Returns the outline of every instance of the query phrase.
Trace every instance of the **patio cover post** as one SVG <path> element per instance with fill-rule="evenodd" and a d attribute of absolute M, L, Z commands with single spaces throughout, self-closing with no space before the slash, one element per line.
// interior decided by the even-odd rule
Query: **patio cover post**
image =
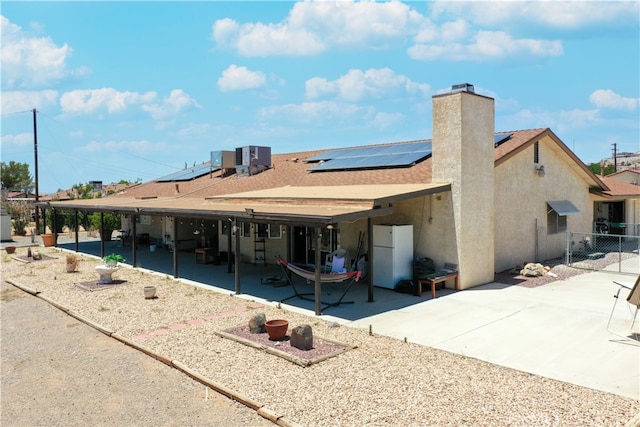
<path fill-rule="evenodd" d="M 74 216 L 75 236 L 75 252 L 79 252 L 79 225 L 78 216 L 79 214 L 77 209 L 75 210 L 74 211 Z"/>
<path fill-rule="evenodd" d="M 372 258 L 373 250 L 373 238 L 372 240 L 373 232 L 373 226 L 372 219 L 370 216 L 367 220 L 367 245 L 368 259 L 367 266 L 368 288 L 368 302 L 374 302 L 373 283 L 373 268 L 372 264 L 373 260 Z"/>
<path fill-rule="evenodd" d="M 173 217 L 173 229 L 172 233 L 173 235 L 173 275 L 176 280 L 179 276 L 178 255 L 177 243 L 178 241 L 178 222 L 177 217 Z"/>
<path fill-rule="evenodd" d="M 321 315 L 321 273 L 320 269 L 321 261 L 322 227 L 317 226 L 315 232 L 316 236 L 315 251 L 315 279 L 314 277 L 315 285 L 315 315 Z"/>
<path fill-rule="evenodd" d="M 233 271 L 232 263 L 233 261 L 231 256 L 232 252 L 232 231 L 235 224 L 230 218 L 229 218 L 225 220 L 229 222 L 227 229 L 228 230 L 227 237 L 227 273 L 232 273 Z"/>
<path fill-rule="evenodd" d="M 240 255 L 239 257 L 240 251 L 240 229 L 236 227 L 233 228 L 236 228 L 235 235 L 235 251 L 234 255 L 235 263 L 235 294 L 241 294 L 240 270 Z M 238 219 L 234 218 L 234 224 L 237 224 L 237 220 Z"/>
<path fill-rule="evenodd" d="M 137 228 L 136 224 L 137 224 L 138 215 L 134 214 L 133 216 L 132 214 L 132 266 L 135 267 L 137 266 Z"/>
<path fill-rule="evenodd" d="M 104 212 L 100 212 L 100 248 L 101 258 L 105 258 L 105 252 L 104 235 L 105 231 L 104 226 Z"/>

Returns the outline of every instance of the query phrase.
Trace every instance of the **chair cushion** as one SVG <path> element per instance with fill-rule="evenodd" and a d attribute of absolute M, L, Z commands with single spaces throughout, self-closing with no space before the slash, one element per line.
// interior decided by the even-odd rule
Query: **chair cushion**
<path fill-rule="evenodd" d="M 337 255 L 333 257 L 331 267 L 331 272 L 334 273 L 342 273 L 346 272 L 345 265 L 345 258 L 343 257 L 338 257 Z"/>

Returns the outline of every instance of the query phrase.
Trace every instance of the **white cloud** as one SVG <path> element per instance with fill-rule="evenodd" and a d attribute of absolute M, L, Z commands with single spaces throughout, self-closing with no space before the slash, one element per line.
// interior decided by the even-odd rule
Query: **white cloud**
<path fill-rule="evenodd" d="M 638 6 L 638 1 L 500 1 L 488 2 L 484 1 L 472 2 L 467 1 L 463 2 L 448 1 L 437 1 L 430 3 L 430 15 L 433 19 L 450 16 L 470 20 L 477 24 L 490 26 L 503 25 L 513 25 L 517 26 L 523 23 L 536 23 L 559 29 L 573 29 L 605 23 L 631 23 L 637 26 Z"/>
<path fill-rule="evenodd" d="M 181 89 L 173 89 L 169 96 L 164 98 L 161 103 L 159 103 L 148 105 L 143 105 L 142 109 L 147 112 L 156 120 L 163 120 L 175 116 L 184 111 L 190 108 L 196 108 L 200 107 L 198 103 Z"/>
<path fill-rule="evenodd" d="M 84 146 L 78 147 L 75 151 L 82 153 L 100 153 L 104 154 L 113 153 L 119 153 L 128 152 L 136 154 L 147 154 L 151 152 L 156 152 L 167 148 L 167 143 L 153 143 L 147 140 L 136 140 L 130 141 L 124 140 L 122 141 L 92 141 Z"/>
<path fill-rule="evenodd" d="M 110 114 L 121 112 L 127 109 L 129 106 L 151 102 L 156 99 L 157 95 L 155 92 L 148 92 L 144 94 L 129 91 L 121 92 L 111 88 L 100 88 L 102 89 L 82 90 L 76 90 L 64 93 L 60 99 L 60 104 L 63 112 L 73 114 L 88 114 L 96 112 L 106 111 Z"/>
<path fill-rule="evenodd" d="M 2 33 L 0 57 L 2 68 L 2 81 L 3 87 L 17 87 L 42 86 L 76 75 L 85 75 L 89 70 L 83 67 L 76 70 L 68 70 L 67 61 L 72 54 L 72 49 L 66 44 L 61 46 L 57 45 L 48 37 L 33 37 L 22 31 L 21 27 L 12 23 L 5 16 L 0 16 L 0 24 Z"/>
<path fill-rule="evenodd" d="M 352 102 L 364 99 L 372 99 L 387 98 L 397 95 L 411 94 L 420 97 L 427 97 L 430 93 L 430 86 L 427 84 L 414 82 L 406 76 L 399 74 L 388 68 L 370 69 L 365 71 L 354 69 L 334 81 L 316 77 L 308 80 L 305 84 L 306 88 L 306 96 L 311 99 L 319 98 L 325 95 L 335 95 L 340 98 Z"/>
<path fill-rule="evenodd" d="M 509 123 L 510 129 L 519 129 L 548 127 L 556 131 L 562 132 L 573 129 L 582 128 L 587 128 L 601 121 L 599 114 L 599 110 L 584 110 L 578 109 L 554 111 L 533 111 L 529 109 L 523 109 L 512 115 L 500 117 L 502 122 Z"/>
<path fill-rule="evenodd" d="M 471 40 L 457 42 L 434 44 L 418 44 L 408 49 L 409 56 L 417 60 L 427 60 L 444 59 L 460 61 L 472 61 L 483 60 L 488 58 L 497 59 L 515 55 L 548 56 L 558 56 L 564 54 L 561 41 L 550 41 L 535 39 L 515 39 L 505 32 L 499 31 L 478 31 Z"/>
<path fill-rule="evenodd" d="M 384 3 L 372 2 L 330 1 L 332 2 L 296 2 L 286 20 L 273 24 L 254 23 L 240 24 L 230 19 L 216 21 L 213 26 L 212 37 L 220 47 L 234 49 L 244 56 L 298 55 L 298 56 L 319 54 L 332 47 L 353 46 L 382 46 L 394 39 L 400 40 L 416 31 L 424 21 L 424 17 L 407 5 L 397 1 Z"/>
<path fill-rule="evenodd" d="M 1 147 L 5 148 L 9 146 L 20 146 L 18 147 L 27 146 L 33 146 L 34 140 L 33 133 L 22 133 L 15 135 L 1 135 Z"/>
<path fill-rule="evenodd" d="M 266 83 L 266 77 L 264 73 L 257 71 L 252 71 L 243 66 L 237 66 L 232 64 L 227 69 L 223 71 L 222 75 L 217 82 L 219 89 L 223 92 L 237 91 L 242 90 L 255 89 L 264 86 Z"/>
<path fill-rule="evenodd" d="M 348 104 L 326 101 L 320 102 L 308 102 L 300 104 L 296 104 L 276 105 L 260 109 L 259 114 L 262 119 L 266 118 L 270 119 L 284 118 L 288 121 L 299 123 L 304 123 L 319 127 L 324 123 L 339 120 L 350 124 L 355 118 L 372 115 L 372 109 L 360 107 L 354 104 Z"/>
<path fill-rule="evenodd" d="M 602 108 L 617 109 L 632 110 L 636 109 L 640 101 L 640 98 L 628 98 L 620 95 L 611 90 L 605 90 L 601 89 L 593 92 L 589 98 L 590 102 L 597 107 Z"/>
<path fill-rule="evenodd" d="M 34 108 L 43 110 L 56 104 L 58 97 L 58 92 L 54 90 L 45 90 L 41 91 L 17 91 L 3 92 L 1 97 L 1 108 L 3 113 L 10 113 L 28 110 Z"/>

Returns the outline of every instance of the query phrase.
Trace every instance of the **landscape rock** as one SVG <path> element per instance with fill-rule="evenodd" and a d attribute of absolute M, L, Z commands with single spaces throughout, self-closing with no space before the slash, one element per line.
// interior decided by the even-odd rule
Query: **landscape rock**
<path fill-rule="evenodd" d="M 291 333 L 290 338 L 290 342 L 291 346 L 295 347 L 302 350 L 309 350 L 313 348 L 313 335 L 311 326 L 307 324 L 303 324 L 294 328 Z"/>
<path fill-rule="evenodd" d="M 249 321 L 248 325 L 250 333 L 266 333 L 265 321 L 266 323 L 266 317 L 265 313 L 258 313 L 252 317 Z"/>
<path fill-rule="evenodd" d="M 521 271 L 520 274 L 524 276 L 532 277 L 543 276 L 547 274 L 550 270 L 550 268 L 538 263 L 527 263 Z"/>

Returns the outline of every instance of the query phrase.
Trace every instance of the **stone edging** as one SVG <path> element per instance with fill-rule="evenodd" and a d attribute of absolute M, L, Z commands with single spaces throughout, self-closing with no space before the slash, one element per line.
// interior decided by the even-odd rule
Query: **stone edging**
<path fill-rule="evenodd" d="M 170 359 L 155 352 L 151 349 L 126 338 L 91 320 L 73 311 L 38 291 L 10 280 L 5 281 L 21 290 L 37 297 L 48 303 L 58 309 L 104 334 L 149 356 L 169 366 L 182 372 L 190 377 L 215 391 L 224 395 L 231 399 L 240 403 L 255 411 L 260 416 L 282 427 L 301 427 L 300 425 L 290 420 L 285 416 L 276 412 L 257 402 L 206 377 L 179 361 Z"/>

